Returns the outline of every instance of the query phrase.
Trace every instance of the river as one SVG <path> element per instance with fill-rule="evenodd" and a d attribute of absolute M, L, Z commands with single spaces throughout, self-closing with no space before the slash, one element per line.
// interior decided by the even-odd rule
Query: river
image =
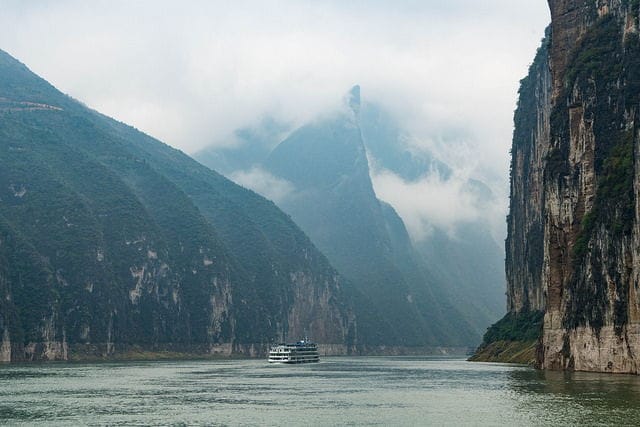
<path fill-rule="evenodd" d="M 541 372 L 528 367 L 467 362 L 462 359 L 430 357 L 377 357 L 339 358 L 324 358 L 319 364 L 299 366 L 270 365 L 262 360 L 171 361 L 79 364 L 67 363 L 0 365 L 0 422 L 9 424 L 74 425 L 380 425 L 640 425 L 640 376 L 575 373 Z"/>

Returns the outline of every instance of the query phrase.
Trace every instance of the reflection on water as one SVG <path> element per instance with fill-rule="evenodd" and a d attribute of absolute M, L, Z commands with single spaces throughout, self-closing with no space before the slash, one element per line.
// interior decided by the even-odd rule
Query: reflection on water
<path fill-rule="evenodd" d="M 640 377 L 632 375 L 618 375 L 576 372 L 540 371 L 528 370 L 516 370 L 510 373 L 509 387 L 518 393 L 522 404 L 520 410 L 534 414 L 540 414 L 541 419 L 550 424 L 554 420 L 568 424 L 599 425 L 640 425 Z M 556 401 L 556 405 L 550 404 Z"/>
<path fill-rule="evenodd" d="M 0 422 L 34 424 L 144 425 L 151 424 L 263 425 L 283 424 L 296 425 L 578 425 L 640 425 L 640 377 L 578 373 L 541 372 L 522 366 L 470 363 L 460 359 L 440 358 L 397 358 L 326 358 L 319 364 L 300 366 L 270 365 L 260 360 L 154 362 L 77 364 L 0 365 Z"/>

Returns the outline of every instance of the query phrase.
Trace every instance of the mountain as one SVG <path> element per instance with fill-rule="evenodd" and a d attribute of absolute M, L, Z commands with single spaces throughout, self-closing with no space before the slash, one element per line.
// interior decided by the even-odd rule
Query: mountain
<path fill-rule="evenodd" d="M 359 335 L 369 343 L 379 345 L 424 346 L 459 346 L 472 344 L 476 338 L 471 327 L 428 276 L 418 260 L 403 222 L 392 207 L 377 198 L 371 181 L 366 149 L 360 127 L 360 90 L 357 86 L 349 93 L 344 110 L 320 118 L 294 131 L 272 151 L 262 166 L 271 174 L 291 184 L 295 190 L 278 202 L 279 206 L 293 218 L 309 235 L 336 268 L 351 281 L 377 314 L 360 324 Z M 358 318 L 367 316 L 356 307 Z"/>
<path fill-rule="evenodd" d="M 401 330 L 407 324 L 429 324 L 428 329 L 446 332 L 444 337 L 434 336 L 431 331 L 399 340 L 400 344 L 452 342 L 473 345 L 487 327 L 504 313 L 504 295 L 503 248 L 495 239 L 489 226 L 483 219 L 461 222 L 451 230 L 432 225 L 428 238 L 411 239 L 403 221 L 392 206 L 378 199 L 370 178 L 381 170 L 392 173 L 411 185 L 434 177 L 445 182 L 453 178 L 453 170 L 426 149 L 417 149 L 412 139 L 388 112 L 377 105 L 360 101 L 360 89 L 356 86 L 346 98 L 344 111 L 328 114 L 293 132 L 256 164 L 252 143 L 259 147 L 274 146 L 273 141 L 243 139 L 242 143 L 231 148 L 210 147 L 196 154 L 196 158 L 211 167 L 225 167 L 227 158 L 244 159 L 245 170 L 226 170 L 229 177 L 271 198 L 299 224 L 338 269 L 353 282 L 363 295 L 359 297 L 360 319 L 369 316 L 377 334 L 367 342 L 383 343 L 382 336 L 393 334 L 394 327 L 374 313 L 390 310 L 384 306 L 389 295 L 397 297 L 394 307 L 402 313 Z M 491 190 L 479 180 L 469 180 L 464 186 L 465 195 L 475 199 L 480 210 L 496 201 Z M 417 313 L 410 302 L 401 299 L 415 300 L 414 294 L 422 294 Z M 450 322 L 459 322 L 455 329 L 463 332 L 464 339 L 458 340 L 458 332 L 450 332 Z M 261 126 L 244 134 L 270 134 Z M 364 304 L 365 294 L 370 299 Z"/>
<path fill-rule="evenodd" d="M 260 120 L 256 125 L 244 127 L 234 132 L 234 145 L 219 147 L 208 147 L 201 150 L 194 156 L 199 162 L 224 175 L 229 176 L 238 171 L 249 170 L 256 165 L 262 163 L 290 130 L 289 126 L 268 116 Z"/>
<path fill-rule="evenodd" d="M 210 167 L 226 166 L 219 159 L 245 158 L 245 171 L 227 171 L 229 177 L 274 199 L 312 239 L 335 267 L 355 286 L 360 340 L 374 346 L 390 345 L 416 347 L 475 345 L 486 328 L 504 313 L 503 249 L 493 238 L 487 225 L 480 220 L 457 224 L 454 234 L 435 225 L 427 239 L 413 239 L 395 209 L 377 197 L 372 181 L 377 169 L 385 169 L 411 184 L 435 176 L 445 181 L 453 177 L 452 169 L 428 151 L 415 149 L 411 138 L 388 112 L 374 104 L 360 101 L 360 87 L 355 86 L 345 99 L 343 110 L 326 114 L 290 133 L 256 164 L 251 142 L 261 147 L 274 144 L 258 140 L 247 140 L 231 149 L 210 147 L 194 156 Z M 464 186 L 471 196 L 481 201 L 478 205 L 490 204 L 493 196 L 490 190 L 479 181 L 470 180 Z M 250 134 L 269 134 L 259 127 Z"/>
<path fill-rule="evenodd" d="M 106 357 L 135 351 L 164 351 L 211 354 L 263 354 L 268 343 L 287 337 L 298 338 L 306 332 L 332 352 L 348 352 L 357 341 L 355 316 L 348 300 L 349 287 L 307 237 L 284 213 L 271 202 L 237 185 L 180 152 L 128 126 L 97 113 L 61 93 L 4 52 L 0 51 L 0 296 L 0 361 Z"/>
<path fill-rule="evenodd" d="M 390 113 L 374 103 L 368 102 L 363 102 L 358 115 L 362 137 L 369 155 L 374 159 L 377 166 L 394 173 L 406 181 L 413 182 L 430 175 L 437 175 L 445 179 L 451 178 L 453 172 L 449 166 L 440 160 L 426 149 L 419 150 L 411 145 L 412 137 L 400 127 Z"/>
<path fill-rule="evenodd" d="M 511 204 L 508 220 L 507 263 L 509 315 L 490 330 L 491 336 L 485 338 L 485 348 L 499 341 L 531 341 L 530 328 L 535 325 L 537 341 L 536 362 L 541 368 L 607 372 L 639 373 L 640 329 L 640 303 L 638 299 L 640 214 L 638 209 L 639 179 L 638 168 L 640 84 L 640 39 L 639 34 L 640 4 L 634 0 L 578 1 L 550 0 L 552 23 L 527 77 L 521 83 L 512 151 L 511 186 Z M 528 335 L 525 340 L 514 333 L 504 333 L 508 329 Z"/>
<path fill-rule="evenodd" d="M 484 333 L 487 326 L 499 319 L 504 313 L 505 278 L 504 273 L 504 245 L 497 242 L 486 215 L 481 215 L 475 219 L 460 220 L 446 228 L 434 223 L 429 224 L 430 231 L 426 237 L 414 238 L 413 245 L 418 254 L 418 258 L 429 272 L 434 282 L 440 284 L 450 300 L 454 301 L 469 323 L 479 333 Z M 390 113 L 373 103 L 363 103 L 359 116 L 362 135 L 370 161 L 376 169 L 393 174 L 401 179 L 408 185 L 414 185 L 435 178 L 445 184 L 456 178 L 454 171 L 426 148 L 417 148 L 410 135 L 400 127 Z M 466 178 L 461 187 L 464 196 L 474 201 L 474 207 L 481 212 L 491 212 L 491 206 L 497 203 L 495 195 L 487 185 L 476 179 Z"/>

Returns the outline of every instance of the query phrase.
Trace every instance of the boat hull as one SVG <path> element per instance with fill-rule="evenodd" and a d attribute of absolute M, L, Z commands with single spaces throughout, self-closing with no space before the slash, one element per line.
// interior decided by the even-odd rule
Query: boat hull
<path fill-rule="evenodd" d="M 302 341 L 295 344 L 280 344 L 272 347 L 269 353 L 268 361 L 269 363 L 290 364 L 296 364 L 315 363 L 319 362 L 319 356 L 316 344 L 311 343 L 304 341 Z"/>
<path fill-rule="evenodd" d="M 268 360 L 269 363 L 278 364 L 300 364 L 315 363 L 319 363 L 319 359 L 315 359 L 317 360 L 312 360 L 292 361 L 272 360 Z"/>

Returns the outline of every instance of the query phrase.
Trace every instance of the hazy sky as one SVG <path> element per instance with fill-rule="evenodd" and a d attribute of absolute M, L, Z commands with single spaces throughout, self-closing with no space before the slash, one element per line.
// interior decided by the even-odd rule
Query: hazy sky
<path fill-rule="evenodd" d="M 233 129 L 259 122 L 266 113 L 296 125 L 340 103 L 342 95 L 355 83 L 361 84 L 363 98 L 386 105 L 425 146 L 429 146 L 455 167 L 472 170 L 490 180 L 506 183 L 513 114 L 519 80 L 524 77 L 549 20 L 546 0 L 353 0 L 174 1 L 0 0 L 0 46 L 60 89 L 103 113 L 132 125 L 190 154 L 209 144 L 234 144 Z"/>

